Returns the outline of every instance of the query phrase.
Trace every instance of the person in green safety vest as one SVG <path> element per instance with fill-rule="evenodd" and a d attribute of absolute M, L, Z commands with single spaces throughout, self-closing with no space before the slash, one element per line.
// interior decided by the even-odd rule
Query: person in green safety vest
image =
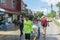
<path fill-rule="evenodd" d="M 33 30 L 32 23 L 33 22 L 29 20 L 28 16 L 26 16 L 26 18 L 24 20 L 24 28 L 25 38 L 26 40 L 30 40 L 30 35 Z"/>

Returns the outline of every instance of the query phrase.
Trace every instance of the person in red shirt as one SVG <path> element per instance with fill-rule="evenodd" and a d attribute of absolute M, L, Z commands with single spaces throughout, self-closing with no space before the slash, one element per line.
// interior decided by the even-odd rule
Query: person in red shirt
<path fill-rule="evenodd" d="M 44 15 L 41 19 L 41 23 L 43 31 L 43 35 L 46 35 L 46 28 L 49 23 L 47 22 L 49 22 L 45 16 Z"/>

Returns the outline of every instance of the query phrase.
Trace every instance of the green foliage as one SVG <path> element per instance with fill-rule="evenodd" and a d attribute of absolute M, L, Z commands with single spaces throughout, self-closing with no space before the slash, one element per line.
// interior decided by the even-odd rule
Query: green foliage
<path fill-rule="evenodd" d="M 56 11 L 52 10 L 51 11 L 48 15 L 48 17 L 56 17 Z"/>
<path fill-rule="evenodd" d="M 24 9 L 22 14 L 25 16 L 28 14 L 28 9 L 24 8 L 26 9 Z"/>
<path fill-rule="evenodd" d="M 32 20 L 33 20 L 34 16 L 33 15 L 29 15 L 29 19 Z"/>
<path fill-rule="evenodd" d="M 52 17 L 52 14 L 50 13 L 49 12 L 48 17 Z"/>
<path fill-rule="evenodd" d="M 55 5 L 58 7 L 59 7 L 59 18 L 60 16 L 60 2 L 57 2 L 59 3 Z"/>
<path fill-rule="evenodd" d="M 39 16 L 41 18 L 43 16 L 43 12 L 36 12 L 35 16 Z"/>
<path fill-rule="evenodd" d="M 59 22 L 55 20 L 56 21 L 54 21 L 57 26 L 60 26 L 60 23 Z"/>
<path fill-rule="evenodd" d="M 56 4 L 57 7 L 60 7 L 60 2 L 57 3 L 59 4 Z"/>

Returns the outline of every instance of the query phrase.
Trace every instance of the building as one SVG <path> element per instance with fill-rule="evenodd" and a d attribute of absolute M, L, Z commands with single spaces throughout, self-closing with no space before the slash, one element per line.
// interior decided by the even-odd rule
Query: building
<path fill-rule="evenodd" d="M 23 11 L 27 6 L 22 0 L 21 3 L 21 11 Z"/>
<path fill-rule="evenodd" d="M 27 5 L 22 1 L 21 2 L 21 12 L 25 17 L 25 15 L 27 8 L 26 9 Z"/>
<path fill-rule="evenodd" d="M 21 10 L 26 6 L 22 7 L 23 5 L 25 5 L 25 4 L 20 4 L 24 2 L 22 0 L 0 0 L 0 9 L 2 9 L 2 10 L 0 10 L 0 15 L 3 15 L 2 17 L 0 17 L 1 18 L 4 17 L 4 20 L 5 18 L 11 18 L 12 22 L 14 19 L 17 19 L 21 13 Z M 4 14 L 1 14 L 2 10 L 6 10 L 3 12 Z M 21 8 L 22 7 L 22 8 Z"/>

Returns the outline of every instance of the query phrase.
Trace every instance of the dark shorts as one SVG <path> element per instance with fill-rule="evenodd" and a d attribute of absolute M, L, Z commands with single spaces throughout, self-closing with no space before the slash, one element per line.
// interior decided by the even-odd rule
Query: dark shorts
<path fill-rule="evenodd" d="M 25 34 L 25 39 L 30 39 L 30 34 Z"/>
<path fill-rule="evenodd" d="M 42 24 L 43 27 L 47 27 L 47 24 Z"/>

